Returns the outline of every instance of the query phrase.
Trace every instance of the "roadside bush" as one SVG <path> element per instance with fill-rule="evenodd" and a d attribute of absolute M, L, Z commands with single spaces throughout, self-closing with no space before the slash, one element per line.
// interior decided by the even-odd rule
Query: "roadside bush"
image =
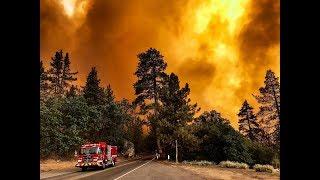
<path fill-rule="evenodd" d="M 248 141 L 243 135 L 238 132 L 231 126 L 229 121 L 221 117 L 220 113 L 213 111 L 203 113 L 197 118 L 196 129 L 195 135 L 201 140 L 199 154 L 203 156 L 207 159 L 211 161 L 218 162 L 226 160 L 236 161 L 240 162 L 244 162 L 248 164 L 252 164 L 252 160 L 249 147 Z"/>
<path fill-rule="evenodd" d="M 246 169 L 250 168 L 248 167 L 250 166 L 245 163 L 242 163 L 230 161 L 221 161 L 219 164 L 220 167 L 233 168 Z"/>
<path fill-rule="evenodd" d="M 257 164 L 253 166 L 253 169 L 258 172 L 267 172 L 272 173 L 277 171 L 272 167 L 274 166 L 268 165 L 263 165 Z"/>
<path fill-rule="evenodd" d="M 216 164 L 213 162 L 207 161 L 201 160 L 203 161 L 184 161 L 181 163 L 186 164 L 193 165 L 206 166 L 212 165 Z"/>
<path fill-rule="evenodd" d="M 278 157 L 276 156 L 272 161 L 271 163 L 274 168 L 280 168 L 280 161 Z"/>
<path fill-rule="evenodd" d="M 253 163 L 249 165 L 260 164 L 272 164 L 272 161 L 275 161 L 276 164 L 276 154 L 275 150 L 270 147 L 269 147 L 258 142 L 251 142 L 249 146 L 249 151 L 251 155 L 253 162 Z"/>

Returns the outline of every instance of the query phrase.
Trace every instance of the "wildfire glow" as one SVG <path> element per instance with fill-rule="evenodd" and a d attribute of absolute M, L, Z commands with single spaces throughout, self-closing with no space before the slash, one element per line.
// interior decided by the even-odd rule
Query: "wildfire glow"
<path fill-rule="evenodd" d="M 280 42 L 279 37 L 280 5 L 279 0 L 197 0 L 183 1 L 161 0 L 146 1 L 112 0 L 41 0 L 42 7 L 41 24 L 41 56 L 48 65 L 54 51 L 61 48 L 71 53 L 72 67 L 79 72 L 78 81 L 80 87 L 84 84 L 87 74 L 92 66 L 97 66 L 102 85 L 111 84 L 117 98 L 127 98 L 131 100 L 135 98 L 132 85 L 136 79 L 133 74 L 137 65 L 137 54 L 151 47 L 159 49 L 164 56 L 168 64 L 167 73 L 174 72 L 179 76 L 181 83 L 189 83 L 191 90 L 191 100 L 198 103 L 202 110 L 217 110 L 225 117 L 231 120 L 232 126 L 237 127 L 237 113 L 245 98 L 258 109 L 252 96 L 263 83 L 266 70 L 271 68 L 278 76 L 280 71 Z"/>
<path fill-rule="evenodd" d="M 82 17 L 86 15 L 88 9 L 88 5 L 90 0 L 60 0 L 61 4 L 63 7 L 65 14 L 70 18 L 72 18 L 77 17 L 76 21 L 81 21 Z"/>
<path fill-rule="evenodd" d="M 201 5 L 199 9 L 198 8 L 195 14 L 196 16 L 195 32 L 200 33 L 204 31 L 207 27 L 210 22 L 210 20 L 215 21 L 215 19 L 212 19 L 212 16 L 216 16 L 220 18 L 221 18 L 222 21 L 227 21 L 228 23 L 228 29 L 231 34 L 234 31 L 237 21 L 241 16 L 244 12 L 244 7 L 248 1 L 249 0 L 210 0 Z"/>
<path fill-rule="evenodd" d="M 73 16 L 75 10 L 75 6 L 76 0 L 61 0 L 61 2 L 64 8 L 65 12 L 69 17 Z"/>

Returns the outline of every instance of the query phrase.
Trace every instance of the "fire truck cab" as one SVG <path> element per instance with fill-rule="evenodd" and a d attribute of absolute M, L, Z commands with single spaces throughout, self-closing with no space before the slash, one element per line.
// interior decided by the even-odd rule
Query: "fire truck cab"
<path fill-rule="evenodd" d="M 104 142 L 100 142 L 98 143 L 91 143 L 82 145 L 80 149 L 79 153 L 77 157 L 77 164 L 74 166 L 81 168 L 83 172 L 84 171 L 88 169 L 90 167 L 95 168 L 99 168 L 104 169 L 108 166 L 115 166 L 115 165 L 117 161 L 117 146 L 111 146 Z"/>

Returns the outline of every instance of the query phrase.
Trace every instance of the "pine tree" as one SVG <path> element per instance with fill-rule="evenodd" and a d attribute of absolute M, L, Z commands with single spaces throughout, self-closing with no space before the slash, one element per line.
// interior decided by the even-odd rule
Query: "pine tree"
<path fill-rule="evenodd" d="M 51 67 L 48 72 L 48 78 L 50 82 L 50 89 L 53 91 L 54 95 L 58 95 L 61 96 L 65 94 L 73 81 L 75 81 L 78 79 L 74 76 L 79 72 L 71 72 L 70 67 L 71 62 L 70 61 L 69 55 L 70 54 L 66 53 L 65 57 L 62 50 L 55 52 L 55 54 L 53 58 L 52 56 L 52 61 L 50 64 Z"/>
<path fill-rule="evenodd" d="M 189 97 L 188 97 L 190 93 L 190 89 L 188 83 L 186 83 L 184 87 L 180 88 L 178 76 L 173 73 L 170 74 L 170 75 L 165 78 L 165 82 L 163 88 L 161 88 L 160 99 L 162 103 L 161 110 L 160 108 L 162 118 L 160 119 L 167 119 L 175 126 L 183 126 L 187 124 L 185 123 L 191 122 L 193 119 L 194 114 L 200 110 L 201 109 L 197 108 L 197 104 L 190 104 L 191 101 Z"/>
<path fill-rule="evenodd" d="M 158 50 L 154 49 L 155 48 L 151 48 L 144 52 L 137 55 L 139 60 L 137 69 L 135 73 L 137 77 L 138 81 L 134 84 L 135 94 L 137 96 L 134 102 L 134 104 L 140 105 L 142 112 L 147 113 L 152 109 L 154 113 L 150 117 L 151 128 L 155 131 L 158 151 L 161 155 L 162 150 L 159 138 L 157 124 L 158 122 L 157 111 L 159 103 L 158 101 L 160 90 L 163 84 L 163 79 L 165 75 L 165 70 L 167 66 L 163 57 Z M 151 103 L 147 104 L 146 100 L 154 101 Z"/>
<path fill-rule="evenodd" d="M 268 70 L 265 77 L 265 81 L 264 82 L 265 86 L 259 89 L 260 95 L 254 95 L 254 96 L 260 105 L 261 103 L 260 109 L 257 115 L 261 120 L 261 123 L 262 127 L 266 133 L 271 135 L 274 142 L 278 144 L 280 143 L 280 85 L 279 78 L 275 76 L 275 73 L 270 70 Z"/>
<path fill-rule="evenodd" d="M 67 98 L 72 97 L 78 96 L 77 95 L 78 88 L 76 86 L 72 85 L 71 85 L 70 89 L 67 91 L 66 96 Z"/>
<path fill-rule="evenodd" d="M 44 98 L 45 94 L 46 95 L 48 88 L 48 77 L 47 72 L 46 72 L 42 61 L 40 61 L 40 97 L 41 99 Z"/>
<path fill-rule="evenodd" d="M 238 114 L 239 118 L 239 129 L 240 133 L 241 133 L 253 141 L 259 140 L 258 139 L 258 138 L 260 134 L 260 130 L 258 122 L 257 124 L 257 119 L 253 112 L 253 107 L 251 107 L 247 101 L 248 100 L 245 100 Z"/>
<path fill-rule="evenodd" d="M 53 91 L 54 95 L 61 95 L 63 92 L 63 87 L 61 83 L 62 76 L 63 70 L 63 54 L 62 50 L 60 50 L 55 53 L 54 57 L 50 58 L 52 59 L 52 62 L 50 64 L 51 67 L 48 72 L 49 73 L 50 89 Z"/>
<path fill-rule="evenodd" d="M 103 89 L 99 86 L 100 82 L 100 80 L 98 77 L 98 73 L 95 67 L 93 67 L 87 77 L 86 83 L 83 89 L 83 95 L 89 105 L 99 105 L 103 104 L 104 100 L 104 96 Z"/>
<path fill-rule="evenodd" d="M 189 85 L 186 83 L 184 87 L 180 88 L 178 76 L 173 73 L 169 74 L 171 75 L 166 76 L 164 85 L 161 89 L 160 98 L 162 105 L 159 109 L 159 122 L 158 127 L 162 142 L 167 150 L 173 151 L 174 147 L 174 140 L 179 140 L 179 148 L 183 143 L 187 146 L 188 142 L 192 142 L 193 137 L 190 134 L 186 137 L 185 133 L 188 123 L 192 122 L 193 119 L 196 112 L 198 112 L 201 108 L 197 108 L 197 104 L 190 104 L 191 101 L 189 97 L 190 91 Z"/>
<path fill-rule="evenodd" d="M 69 54 L 67 52 L 63 60 L 63 68 L 61 81 L 62 85 L 63 88 L 67 90 L 68 88 L 69 86 L 70 88 L 70 83 L 77 80 L 78 79 L 74 76 L 79 73 L 77 72 L 71 72 L 70 65 L 71 63 L 69 58 Z"/>
<path fill-rule="evenodd" d="M 105 97 L 107 102 L 111 102 L 115 101 L 115 96 L 112 89 L 110 84 L 108 84 L 106 89 L 104 91 Z"/>

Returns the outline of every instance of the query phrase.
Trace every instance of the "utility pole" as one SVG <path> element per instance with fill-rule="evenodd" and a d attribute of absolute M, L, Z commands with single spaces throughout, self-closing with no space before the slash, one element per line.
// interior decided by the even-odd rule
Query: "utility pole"
<path fill-rule="evenodd" d="M 176 163 L 178 163 L 178 147 L 177 140 L 175 140 L 176 148 Z"/>

